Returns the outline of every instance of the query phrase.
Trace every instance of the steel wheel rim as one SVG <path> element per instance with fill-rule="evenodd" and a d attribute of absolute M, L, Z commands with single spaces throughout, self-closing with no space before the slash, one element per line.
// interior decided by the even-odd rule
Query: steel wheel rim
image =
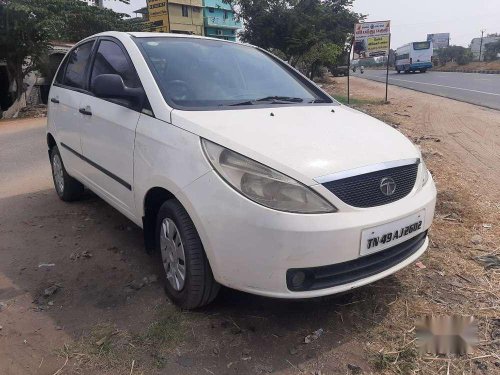
<path fill-rule="evenodd" d="M 56 187 L 60 193 L 63 193 L 64 189 L 64 178 L 63 171 L 62 162 L 59 156 L 60 155 L 55 154 L 53 158 L 53 172 L 54 178 L 56 185 Z"/>
<path fill-rule="evenodd" d="M 173 220 L 169 218 L 166 218 L 162 221 L 160 233 L 160 243 L 162 260 L 167 280 L 174 290 L 179 291 L 183 289 L 185 283 L 186 273 L 185 255 L 182 240 L 178 229 Z"/>

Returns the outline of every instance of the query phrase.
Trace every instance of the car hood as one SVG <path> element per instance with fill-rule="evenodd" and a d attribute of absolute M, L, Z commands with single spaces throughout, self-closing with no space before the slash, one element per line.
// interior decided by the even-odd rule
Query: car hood
<path fill-rule="evenodd" d="M 307 106 L 289 105 L 290 106 L 244 108 L 213 111 L 187 111 L 173 110 L 171 116 L 172 124 L 177 126 L 253 159 L 290 176 L 308 185 L 316 185 L 315 178 L 342 171 L 378 163 L 420 157 L 419 151 L 405 136 L 390 126 L 374 118 L 345 106 L 331 105 L 311 105 Z"/>

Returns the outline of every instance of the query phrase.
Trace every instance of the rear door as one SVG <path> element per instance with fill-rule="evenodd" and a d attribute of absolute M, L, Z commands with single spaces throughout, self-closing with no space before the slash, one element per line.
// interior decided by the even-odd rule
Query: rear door
<path fill-rule="evenodd" d="M 79 155 L 82 153 L 81 143 L 82 121 L 82 116 L 79 111 L 80 107 L 80 103 L 87 94 L 85 87 L 87 74 L 90 64 L 90 59 L 95 40 L 90 40 L 79 45 L 69 52 L 59 70 L 50 92 L 49 99 L 50 120 L 56 130 L 56 139 L 58 143 L 63 162 L 68 172 L 73 175 L 80 175 L 83 167 L 83 162 Z"/>
<path fill-rule="evenodd" d="M 143 107 L 139 108 L 139 104 L 127 99 L 114 99 L 98 98 L 92 94 L 85 97 L 80 107 L 85 111 L 82 135 L 82 151 L 84 156 L 89 162 L 84 172 L 86 177 L 124 212 L 133 216 L 135 211 L 133 188 L 133 163 L 135 131 Z M 99 38 L 89 75 L 89 88 L 92 93 L 92 82 L 99 74 L 117 74 L 121 76 L 126 86 L 136 88 L 141 87 L 141 83 L 133 65 L 125 49 L 118 40 L 111 38 Z"/>

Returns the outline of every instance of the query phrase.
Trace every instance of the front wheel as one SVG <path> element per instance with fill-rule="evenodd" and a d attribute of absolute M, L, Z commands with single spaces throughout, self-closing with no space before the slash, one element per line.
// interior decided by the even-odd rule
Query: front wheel
<path fill-rule="evenodd" d="M 165 287 L 165 291 L 170 300 L 180 307 L 186 309 L 194 309 L 208 304 L 217 296 L 220 286 L 214 278 L 200 238 L 194 225 L 187 212 L 176 199 L 164 202 L 158 213 L 156 227 L 156 243 L 157 249 L 160 253 L 164 271 L 163 276 Z"/>
<path fill-rule="evenodd" d="M 53 180 L 56 192 L 61 200 L 68 202 L 80 199 L 84 191 L 84 185 L 69 175 L 66 170 L 62 161 L 62 159 L 57 146 L 55 146 L 51 149 L 50 158 L 51 163 Z"/>

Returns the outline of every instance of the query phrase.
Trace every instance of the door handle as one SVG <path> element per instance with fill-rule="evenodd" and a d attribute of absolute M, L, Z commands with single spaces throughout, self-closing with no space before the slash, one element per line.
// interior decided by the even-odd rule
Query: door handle
<path fill-rule="evenodd" d="M 87 108 L 80 108 L 79 111 L 81 114 L 89 116 L 92 116 L 92 112 L 91 111 L 86 109 Z"/>
<path fill-rule="evenodd" d="M 57 104 L 59 104 L 60 103 L 58 99 L 54 98 L 51 98 L 51 102 Z"/>

